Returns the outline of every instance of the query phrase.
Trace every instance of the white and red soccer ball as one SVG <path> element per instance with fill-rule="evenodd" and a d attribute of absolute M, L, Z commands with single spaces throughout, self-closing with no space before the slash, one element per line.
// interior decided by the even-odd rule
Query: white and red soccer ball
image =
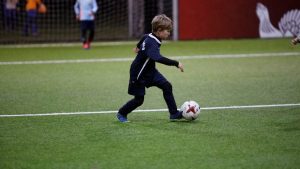
<path fill-rule="evenodd" d="M 188 101 L 184 102 L 180 109 L 181 112 L 182 110 L 182 115 L 184 119 L 191 121 L 197 119 L 200 113 L 200 107 L 198 103 L 194 101 L 190 100 L 192 101 Z"/>

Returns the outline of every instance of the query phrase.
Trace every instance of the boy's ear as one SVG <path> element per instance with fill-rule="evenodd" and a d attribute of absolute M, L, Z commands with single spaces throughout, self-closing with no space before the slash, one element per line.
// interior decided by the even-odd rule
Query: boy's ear
<path fill-rule="evenodd" d="M 157 31 L 157 32 L 161 32 L 162 30 L 162 28 L 158 28 Z"/>

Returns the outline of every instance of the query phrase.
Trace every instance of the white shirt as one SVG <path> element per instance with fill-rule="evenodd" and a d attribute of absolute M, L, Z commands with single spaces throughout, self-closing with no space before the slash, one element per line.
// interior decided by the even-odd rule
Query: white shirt
<path fill-rule="evenodd" d="M 16 9 L 16 5 L 18 2 L 18 0 L 6 0 L 6 5 L 5 3 L 6 9 Z"/>
<path fill-rule="evenodd" d="M 74 10 L 77 16 L 78 15 L 79 15 L 79 19 L 82 20 L 94 20 L 95 18 L 94 14 L 97 12 L 98 8 L 96 0 L 76 0 L 76 2 L 74 6 Z"/>

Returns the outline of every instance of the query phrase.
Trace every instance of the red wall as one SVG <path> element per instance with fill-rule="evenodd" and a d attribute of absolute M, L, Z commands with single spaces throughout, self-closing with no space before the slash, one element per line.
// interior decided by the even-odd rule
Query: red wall
<path fill-rule="evenodd" d="M 255 38 L 259 37 L 259 21 L 256 12 L 256 5 L 259 1 L 268 8 L 271 21 L 274 27 L 278 28 L 277 24 L 282 16 L 289 10 L 294 9 L 300 9 L 300 0 L 230 0 L 178 0 L 179 5 L 179 39 L 182 40 L 205 39 L 236 38 Z"/>

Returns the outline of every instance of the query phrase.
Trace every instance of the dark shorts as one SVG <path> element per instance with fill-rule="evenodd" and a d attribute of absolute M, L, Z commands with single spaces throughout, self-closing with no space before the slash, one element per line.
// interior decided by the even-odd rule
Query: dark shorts
<path fill-rule="evenodd" d="M 143 79 L 135 82 L 131 80 L 129 82 L 128 90 L 128 94 L 136 96 L 144 96 L 145 94 L 145 90 L 146 86 L 148 88 L 154 86 L 159 86 L 167 82 L 168 82 L 166 78 L 160 73 L 157 71 L 152 78 L 147 79 Z"/>
<path fill-rule="evenodd" d="M 94 30 L 95 26 L 94 21 L 92 20 L 84 20 L 80 22 L 80 26 L 81 30 Z"/>

